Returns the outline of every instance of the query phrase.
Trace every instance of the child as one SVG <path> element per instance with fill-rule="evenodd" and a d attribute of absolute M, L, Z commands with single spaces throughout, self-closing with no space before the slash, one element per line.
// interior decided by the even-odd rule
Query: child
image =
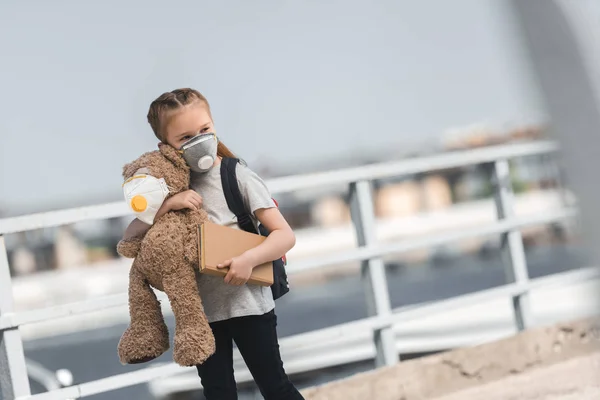
<path fill-rule="evenodd" d="M 262 244 L 231 260 L 224 260 L 222 267 L 230 267 L 225 279 L 197 273 L 198 286 L 206 315 L 215 336 L 216 352 L 197 368 L 204 390 L 205 397 L 209 400 L 221 400 L 238 399 L 232 359 L 233 346 L 235 342 L 264 398 L 287 400 L 304 398 L 288 379 L 281 360 L 276 329 L 277 318 L 274 309 L 274 303 L 270 287 L 246 285 L 253 267 L 280 257 L 295 245 L 295 237 L 292 230 L 276 206 L 266 186 L 259 176 L 240 163 L 237 167 L 238 184 L 246 205 L 256 219 L 269 230 L 270 234 Z M 186 88 L 164 93 L 151 103 L 148 115 L 148 121 L 159 140 L 179 150 L 186 141 L 200 134 L 215 133 L 210 107 L 205 97 L 196 90 Z M 204 161 L 191 164 L 190 190 L 172 196 L 163 203 L 155 218 L 159 218 L 170 210 L 204 208 L 213 222 L 239 229 L 236 218 L 229 209 L 222 190 L 219 165 L 222 157 L 236 156 L 219 140 L 217 146 L 208 147 L 201 156 Z M 135 219 L 125 232 L 125 236 L 136 235 L 148 226 Z M 210 156 L 215 162 L 206 164 L 206 159 Z"/>

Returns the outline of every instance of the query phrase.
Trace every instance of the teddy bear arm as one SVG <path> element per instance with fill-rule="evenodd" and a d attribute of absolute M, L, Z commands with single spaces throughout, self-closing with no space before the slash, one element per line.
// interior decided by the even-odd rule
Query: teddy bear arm
<path fill-rule="evenodd" d="M 126 229 L 122 239 L 118 242 L 117 249 L 118 254 L 128 258 L 135 258 L 140 250 L 141 243 L 151 226 L 143 222 L 136 218 L 129 225 Z"/>
<path fill-rule="evenodd" d="M 133 237 L 135 238 L 124 239 L 120 240 L 117 245 L 117 253 L 122 256 L 128 258 L 135 258 L 139 252 L 141 244 L 143 238 L 139 237 Z"/>
<path fill-rule="evenodd" d="M 184 251 L 185 259 L 192 264 L 194 268 L 198 268 L 199 256 L 199 252 L 197 240 L 197 233 L 195 229 L 191 229 L 193 230 L 188 231 L 186 240 L 184 242 Z"/>
<path fill-rule="evenodd" d="M 205 210 L 202 209 L 197 211 L 195 210 L 189 212 L 188 217 L 189 219 L 187 223 L 186 239 L 184 243 L 184 252 L 186 259 L 197 269 L 199 260 L 198 226 L 207 221 L 209 221 L 208 215 Z"/>

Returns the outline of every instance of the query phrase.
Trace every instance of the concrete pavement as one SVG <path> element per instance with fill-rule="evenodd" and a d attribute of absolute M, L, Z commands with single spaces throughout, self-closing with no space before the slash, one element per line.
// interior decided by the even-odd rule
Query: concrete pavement
<path fill-rule="evenodd" d="M 491 400 L 595 400 L 600 399 L 600 351 L 589 355 L 578 357 L 552 365 L 532 370 L 522 374 L 510 376 L 491 383 L 460 391 L 444 396 L 435 398 L 435 400 L 478 400 L 482 399 Z"/>
<path fill-rule="evenodd" d="M 545 327 L 534 328 L 505 339 L 472 347 L 459 349 L 400 363 L 394 366 L 372 371 L 303 391 L 307 400 L 362 400 L 367 399 L 390 400 L 464 400 L 473 399 L 532 400 L 536 399 L 571 400 L 598 399 L 600 373 L 600 319 L 587 319 Z"/>

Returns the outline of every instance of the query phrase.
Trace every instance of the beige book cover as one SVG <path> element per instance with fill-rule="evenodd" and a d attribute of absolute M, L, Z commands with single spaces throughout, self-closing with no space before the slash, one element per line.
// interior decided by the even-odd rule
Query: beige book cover
<path fill-rule="evenodd" d="M 206 274 L 224 277 L 230 268 L 217 268 L 217 265 L 222 263 L 227 260 L 242 254 L 246 251 L 262 243 L 267 238 L 263 236 L 209 222 L 206 222 L 198 226 L 199 262 L 200 272 Z M 254 268 L 248 283 L 264 286 L 269 286 L 273 284 L 273 262 L 267 262 Z"/>

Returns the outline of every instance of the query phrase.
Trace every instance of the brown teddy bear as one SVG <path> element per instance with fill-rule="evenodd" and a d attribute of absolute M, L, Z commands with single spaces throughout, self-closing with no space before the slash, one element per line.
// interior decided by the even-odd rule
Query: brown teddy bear
<path fill-rule="evenodd" d="M 166 292 L 175 317 L 175 330 L 173 360 L 181 366 L 191 366 L 202 364 L 215 350 L 214 336 L 206 318 L 195 278 L 195 271 L 198 267 L 197 226 L 208 219 L 205 210 L 185 210 L 171 211 L 154 221 L 153 225 L 144 234 L 121 240 L 116 249 L 123 257 L 134 258 L 129 275 L 129 299 L 130 325 L 121 337 L 118 347 L 119 360 L 124 364 L 143 363 L 158 357 L 169 348 L 169 334 L 157 299 L 151 287 Z M 141 170 L 156 178 L 164 178 L 169 188 L 169 196 L 189 189 L 190 169 L 180 153 L 172 147 L 161 143 L 158 150 L 146 153 L 123 167 L 123 178 L 129 179 Z"/>

